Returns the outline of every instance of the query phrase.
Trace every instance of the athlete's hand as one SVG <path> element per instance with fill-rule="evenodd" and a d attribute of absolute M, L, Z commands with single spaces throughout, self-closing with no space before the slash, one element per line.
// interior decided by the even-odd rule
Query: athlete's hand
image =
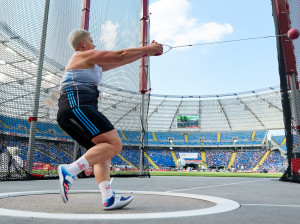
<path fill-rule="evenodd" d="M 162 54 L 163 52 L 163 45 L 159 43 L 154 40 L 153 40 L 151 44 L 148 46 L 149 52 L 148 51 L 148 56 L 158 56 Z"/>

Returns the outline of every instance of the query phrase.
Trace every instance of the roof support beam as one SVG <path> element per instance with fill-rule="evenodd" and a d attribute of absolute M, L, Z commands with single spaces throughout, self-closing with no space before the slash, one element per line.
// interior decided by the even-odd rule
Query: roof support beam
<path fill-rule="evenodd" d="M 230 130 L 232 130 L 231 124 L 228 118 L 227 113 L 226 113 L 224 108 L 222 104 L 219 99 L 217 101 L 219 104 L 221 108 L 222 112 L 223 112 L 229 126 Z"/>
<path fill-rule="evenodd" d="M 158 108 L 166 101 L 165 99 L 158 105 L 157 105 L 150 115 L 147 117 L 150 118 L 156 111 L 157 113 Z M 165 98 L 166 98 L 166 97 L 165 96 Z"/>
<path fill-rule="evenodd" d="M 136 106 L 132 108 L 130 108 L 132 109 L 128 111 L 123 115 L 114 123 L 113 122 L 114 126 L 116 124 L 131 112 L 134 111 L 136 111 L 138 107 L 139 105 L 140 107 L 140 104 L 136 104 Z"/>
<path fill-rule="evenodd" d="M 125 100 L 118 101 L 118 102 L 113 104 L 106 108 L 102 110 L 102 112 L 107 111 L 109 109 L 114 108 L 121 103 L 125 102 L 127 99 L 123 99 Z"/>
<path fill-rule="evenodd" d="M 175 119 L 175 118 L 179 111 L 179 109 L 182 103 L 183 99 L 184 98 L 182 98 L 178 106 L 177 107 L 176 111 L 172 119 L 172 122 L 171 123 L 168 131 L 170 131 Z"/>
<path fill-rule="evenodd" d="M 262 100 L 267 103 L 271 106 L 275 108 L 281 112 L 282 112 L 284 111 L 275 105 L 271 103 L 267 100 L 255 94 L 255 97 Z M 253 93 L 255 93 L 254 90 Z"/>
<path fill-rule="evenodd" d="M 250 111 L 250 112 L 256 119 L 261 125 L 265 130 L 266 128 L 264 124 L 263 124 L 261 120 L 257 117 L 255 113 L 248 107 L 246 103 L 242 101 L 239 97 L 236 98 L 240 101 L 241 105 L 242 103 L 244 107 L 249 111 Z"/>

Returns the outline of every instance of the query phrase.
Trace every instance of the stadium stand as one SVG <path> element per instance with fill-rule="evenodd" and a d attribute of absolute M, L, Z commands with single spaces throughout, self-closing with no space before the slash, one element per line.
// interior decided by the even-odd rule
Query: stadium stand
<path fill-rule="evenodd" d="M 123 148 L 122 152 L 120 153 L 123 157 L 129 161 L 135 166 L 137 166 L 139 163 L 140 158 L 140 154 L 138 149 L 136 149 L 130 148 L 132 149 L 127 148 Z"/>
<path fill-rule="evenodd" d="M 210 146 L 249 145 L 262 145 L 266 137 L 267 131 L 255 131 L 255 138 L 251 139 L 254 131 L 230 132 L 213 132 L 209 133 L 185 132 L 155 132 L 154 134 L 151 132 L 147 132 L 145 137 L 148 141 L 148 145 L 159 146 L 171 146 L 172 144 L 178 146 Z M 8 118 L 1 116 L 0 128 L 4 133 L 12 135 L 28 136 L 30 129 L 30 123 L 25 120 L 14 118 Z M 62 131 L 57 124 L 38 122 L 37 125 L 37 138 L 44 139 L 58 140 L 71 141 L 71 138 Z M 140 132 L 134 131 L 118 130 L 118 133 L 124 145 L 140 145 Z M 172 143 L 169 141 L 172 140 Z"/>
<path fill-rule="evenodd" d="M 243 166 L 243 169 L 248 171 L 252 171 L 255 166 L 259 161 L 262 156 L 264 155 L 265 151 L 266 150 L 246 149 L 248 150 L 241 150 L 237 151 L 236 159 L 234 165 L 233 165 L 237 170 L 241 170 L 242 169 L 241 167 Z"/>
<path fill-rule="evenodd" d="M 183 150 L 186 152 L 198 152 L 200 161 L 202 154 L 204 164 L 208 167 L 232 167 L 238 170 L 243 166 L 244 170 L 251 171 L 258 163 L 264 154 L 262 144 L 266 141 L 267 130 L 254 130 L 252 131 L 214 132 L 206 132 L 202 133 L 196 132 L 147 132 L 145 137 L 150 148 L 147 155 L 153 164 L 151 167 L 158 167 L 162 169 L 174 168 L 179 157 L 178 151 Z M 64 133 L 56 124 L 51 124 L 39 122 L 37 126 L 37 139 L 36 148 L 34 156 L 34 162 L 39 162 L 55 166 L 62 163 L 68 163 L 72 160 L 73 150 L 73 144 L 71 138 Z M 112 160 L 112 166 L 122 166 L 133 167 L 138 165 L 140 161 L 140 151 L 137 146 L 140 144 L 140 132 L 136 131 L 118 130 L 118 133 L 123 143 L 124 148 L 120 155 L 114 157 Z M 16 139 L 4 142 L 7 146 L 18 146 L 21 150 L 20 157 L 26 162 L 28 143 L 18 136 L 28 136 L 30 128 L 30 122 L 20 119 L 0 116 L 0 129 L 8 135 L 15 135 Z M 258 171 L 265 169 L 269 170 L 280 169 L 285 160 L 277 153 L 272 152 L 258 169 Z M 283 150 L 286 150 L 284 136 L 273 136 L 272 140 L 276 142 Z M 174 154 L 173 156 L 170 147 L 175 147 Z M 236 152 L 236 157 L 232 159 L 233 152 Z M 190 149 L 195 146 L 198 149 Z M 228 163 L 233 159 L 232 164 Z M 45 142 L 43 139 L 49 139 Z"/>
<path fill-rule="evenodd" d="M 234 160 L 232 167 L 240 171 L 242 166 L 245 171 L 251 171 L 257 164 L 265 153 L 267 151 L 255 148 L 239 149 L 233 150 L 233 148 L 219 149 L 205 149 L 205 151 L 198 149 L 179 148 L 171 151 L 168 146 L 163 148 L 152 148 L 148 150 L 148 155 L 157 166 L 161 169 L 170 169 L 176 167 L 176 161 L 179 157 L 179 152 L 192 153 L 198 153 L 199 157 L 198 159 L 205 161 L 206 158 L 207 167 L 222 167 L 227 168 L 234 152 L 236 151 L 236 157 Z M 53 167 L 55 167 L 59 164 L 64 163 L 68 163 L 72 161 L 73 149 L 73 143 L 67 142 L 48 141 L 40 140 L 36 144 L 36 149 L 34 155 L 34 162 L 49 164 Z M 112 166 L 121 166 L 133 168 L 139 164 L 140 156 L 140 150 L 137 148 L 128 147 L 124 146 L 124 148 L 120 155 L 116 156 L 112 159 Z M 271 152 L 263 163 L 258 169 L 258 171 L 266 170 L 269 171 L 279 171 L 286 163 L 286 159 L 282 156 L 278 150 Z M 26 160 L 28 146 L 26 141 L 19 137 L 14 139 L 10 138 L 0 144 L 2 151 L 6 148 L 3 146 L 17 146 L 21 151 L 20 156 L 25 162 Z M 174 152 L 175 158 L 173 157 L 172 152 Z"/>
<path fill-rule="evenodd" d="M 259 168 L 258 170 L 261 171 L 266 171 L 281 172 L 285 170 L 283 169 L 287 164 L 287 160 L 281 154 L 279 150 L 274 150 L 273 152 L 272 150 L 268 157 L 264 162 Z"/>
<path fill-rule="evenodd" d="M 272 138 L 271 138 L 274 142 L 280 146 L 280 148 L 286 152 L 287 150 L 285 143 L 285 136 L 272 136 Z"/>
<path fill-rule="evenodd" d="M 231 156 L 233 152 L 233 150 L 221 150 L 211 149 L 205 151 L 206 159 L 208 167 L 227 167 L 230 160 Z"/>

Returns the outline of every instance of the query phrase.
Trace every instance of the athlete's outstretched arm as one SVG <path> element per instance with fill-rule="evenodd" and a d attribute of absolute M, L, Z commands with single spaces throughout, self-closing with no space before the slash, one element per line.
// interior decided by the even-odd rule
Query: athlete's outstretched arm
<path fill-rule="evenodd" d="M 163 50 L 163 49 L 162 45 L 154 41 L 148 46 L 136 48 L 130 48 L 122 50 L 114 51 L 105 51 L 93 50 L 89 56 L 89 63 L 94 64 L 96 64 L 102 67 L 103 71 L 107 71 L 111 69 L 125 65 L 133 62 L 147 55 L 151 56 L 157 54 L 162 54 Z"/>

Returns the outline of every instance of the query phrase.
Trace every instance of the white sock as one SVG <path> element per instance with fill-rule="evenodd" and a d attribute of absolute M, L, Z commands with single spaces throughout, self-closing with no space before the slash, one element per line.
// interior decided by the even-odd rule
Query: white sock
<path fill-rule="evenodd" d="M 74 175 L 78 175 L 80 173 L 85 169 L 90 167 L 88 162 L 83 155 L 79 159 L 74 162 L 70 164 L 69 164 L 67 169 L 72 176 Z"/>
<path fill-rule="evenodd" d="M 110 182 L 108 181 L 104 181 L 99 184 L 99 188 L 101 192 L 102 196 L 102 199 L 107 199 L 113 196 L 113 190 L 111 189 Z"/>

